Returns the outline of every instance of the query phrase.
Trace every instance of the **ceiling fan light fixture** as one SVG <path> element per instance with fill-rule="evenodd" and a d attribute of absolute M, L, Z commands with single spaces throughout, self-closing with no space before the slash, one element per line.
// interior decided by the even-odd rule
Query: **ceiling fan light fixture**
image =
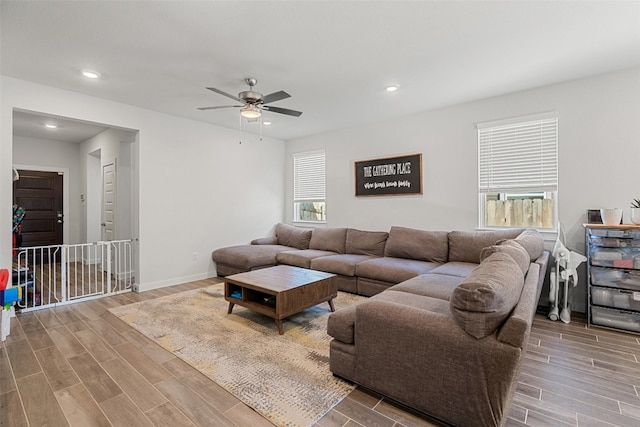
<path fill-rule="evenodd" d="M 255 106 L 254 104 L 246 104 L 240 111 L 241 116 L 242 116 L 248 119 L 256 119 L 260 117 L 261 117 L 261 113 L 260 109 Z"/>
<path fill-rule="evenodd" d="M 394 92 L 398 90 L 399 88 L 399 86 L 394 84 L 395 85 L 389 85 L 384 89 L 388 92 Z"/>

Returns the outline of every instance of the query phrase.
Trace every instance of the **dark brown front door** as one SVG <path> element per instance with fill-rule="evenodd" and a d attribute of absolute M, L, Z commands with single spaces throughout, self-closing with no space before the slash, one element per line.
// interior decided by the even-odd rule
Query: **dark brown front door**
<path fill-rule="evenodd" d="M 19 170 L 19 180 L 14 181 L 13 187 L 14 203 L 26 210 L 22 225 L 22 247 L 61 245 L 63 241 L 63 175 L 56 172 L 47 172 Z"/>

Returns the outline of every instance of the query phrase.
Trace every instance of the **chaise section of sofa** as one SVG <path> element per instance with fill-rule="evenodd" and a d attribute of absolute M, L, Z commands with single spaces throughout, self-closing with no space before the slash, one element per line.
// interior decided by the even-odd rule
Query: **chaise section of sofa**
<path fill-rule="evenodd" d="M 474 243 L 474 232 L 448 234 L 454 241 L 453 261 L 391 287 L 355 307 L 335 312 L 329 318 L 327 331 L 333 338 L 330 347 L 330 368 L 333 373 L 373 390 L 451 425 L 501 426 L 505 423 L 517 382 L 548 261 L 548 252 L 544 251 L 542 237 L 534 230 L 478 235 L 479 244 Z"/>
<path fill-rule="evenodd" d="M 225 276 L 234 274 L 277 265 L 276 256 L 281 252 L 308 249 L 311 238 L 312 231 L 280 223 L 276 225 L 275 236 L 273 237 L 257 239 L 252 241 L 250 245 L 239 245 L 217 249 L 212 252 L 212 259 L 216 264 L 217 276 Z"/>

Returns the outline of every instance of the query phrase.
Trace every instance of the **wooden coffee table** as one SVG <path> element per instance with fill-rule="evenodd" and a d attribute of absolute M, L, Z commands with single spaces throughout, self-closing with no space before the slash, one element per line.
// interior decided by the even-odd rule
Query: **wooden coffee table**
<path fill-rule="evenodd" d="M 228 314 L 232 314 L 232 309 L 236 304 L 273 318 L 277 325 L 279 334 L 283 335 L 282 319 L 298 313 L 307 308 L 327 301 L 332 312 L 334 311 L 333 298 L 337 297 L 337 285 L 333 279 L 336 275 L 322 272 L 290 266 L 281 265 L 273 267 L 255 270 L 248 272 L 236 274 L 225 277 L 225 300 L 229 302 Z"/>

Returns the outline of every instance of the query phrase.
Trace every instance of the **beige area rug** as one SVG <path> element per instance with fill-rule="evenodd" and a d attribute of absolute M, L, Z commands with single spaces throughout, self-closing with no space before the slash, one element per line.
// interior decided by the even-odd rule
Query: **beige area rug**
<path fill-rule="evenodd" d="M 285 335 L 279 335 L 274 320 L 236 305 L 232 314 L 227 314 L 228 303 L 224 299 L 224 285 L 221 283 L 204 288 L 110 309 L 111 312 L 160 345 L 197 369 L 278 426 L 308 426 L 313 424 L 351 392 L 354 386 L 332 375 L 329 369 L 329 344 L 331 339 L 326 332 L 327 319 L 330 312 L 328 302 L 312 307 L 283 321 Z M 358 303 L 366 298 L 340 292 L 334 302 L 336 310 Z"/>

